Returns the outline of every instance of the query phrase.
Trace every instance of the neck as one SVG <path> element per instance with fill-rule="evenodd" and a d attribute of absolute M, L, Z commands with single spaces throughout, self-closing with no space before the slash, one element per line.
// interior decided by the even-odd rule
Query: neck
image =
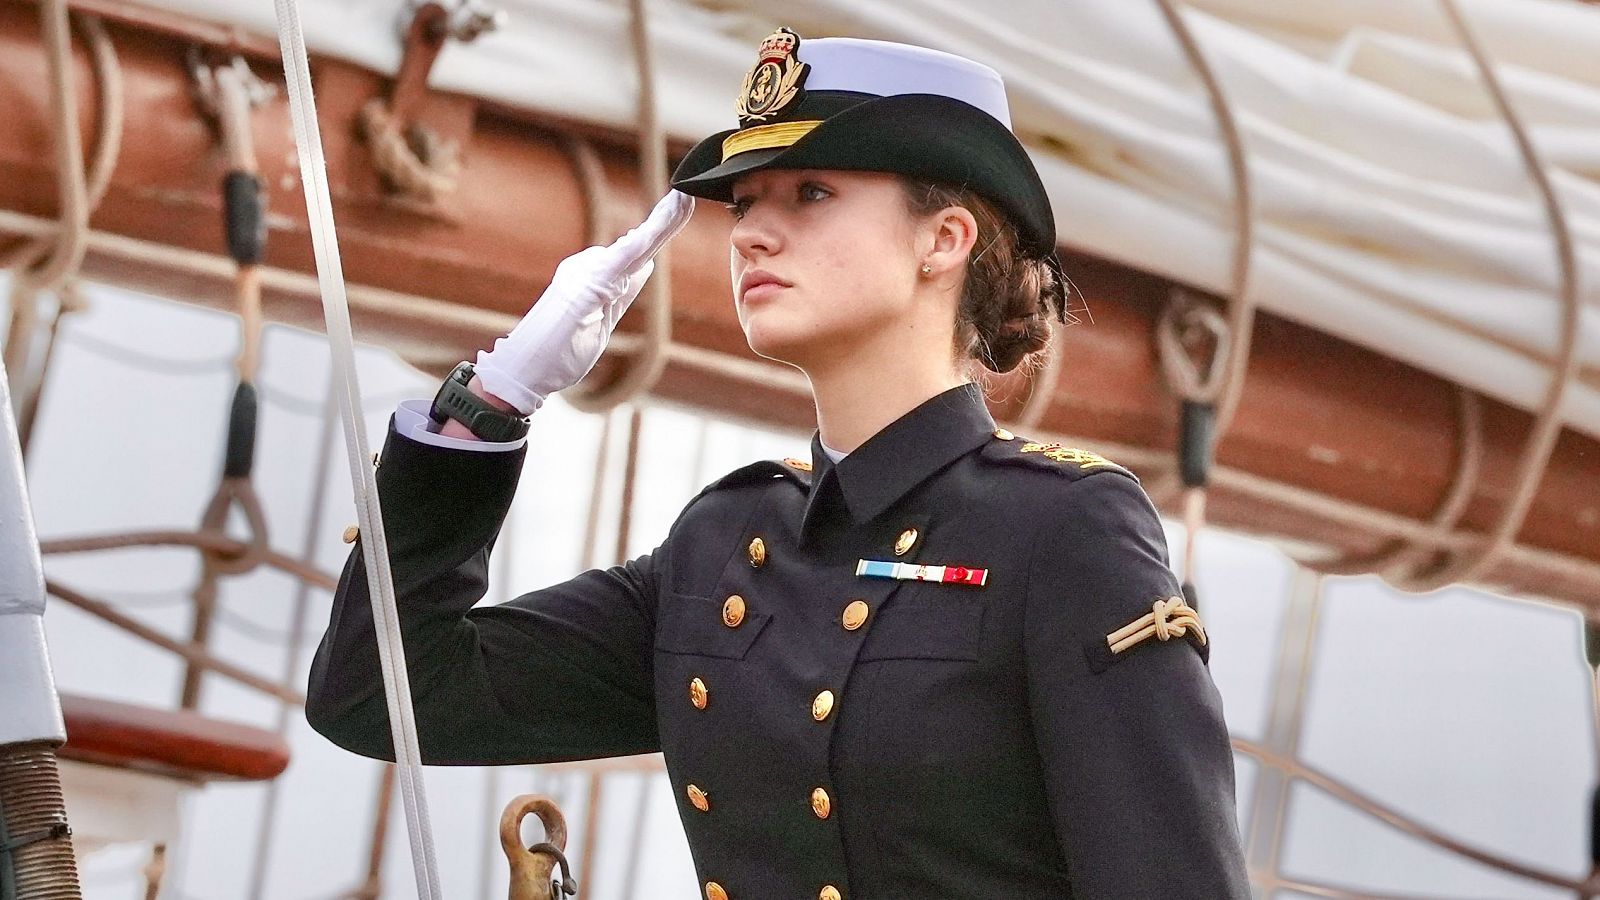
<path fill-rule="evenodd" d="M 824 444 L 837 451 L 850 453 L 879 431 L 929 399 L 968 380 L 956 372 L 946 355 L 913 366 L 907 359 L 888 353 L 876 353 L 869 357 L 876 365 L 852 364 L 848 362 L 807 370 L 817 410 L 819 435 Z"/>

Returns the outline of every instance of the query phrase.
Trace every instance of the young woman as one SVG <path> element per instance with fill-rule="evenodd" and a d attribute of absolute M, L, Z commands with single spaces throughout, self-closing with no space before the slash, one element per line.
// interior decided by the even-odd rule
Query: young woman
<path fill-rule="evenodd" d="M 1048 197 L 1012 131 L 999 75 L 972 61 L 907 45 L 845 39 L 806 41 L 783 29 L 765 40 L 739 100 L 740 127 L 707 138 L 680 164 L 671 194 L 624 239 L 571 256 L 520 325 L 454 374 L 432 404 L 408 400 L 393 418 L 378 474 L 424 760 L 436 764 L 524 763 L 660 751 L 665 758 L 706 900 L 1022 898 L 1245 898 L 1250 895 L 1235 818 L 1233 762 L 1202 623 L 1180 598 L 1156 511 L 1131 472 L 1088 452 L 1029 442 L 995 426 L 970 370 L 1009 371 L 1042 350 L 1065 302 Z M 800 368 L 811 381 L 819 420 L 809 460 L 759 461 L 728 474 L 693 498 L 653 553 L 482 609 L 490 552 L 520 476 L 526 413 L 586 373 L 693 203 L 687 194 L 730 204 L 733 301 L 752 350 Z M 313 664 L 306 713 L 316 730 L 357 754 L 393 759 L 359 540 L 342 575 L 329 628 Z"/>

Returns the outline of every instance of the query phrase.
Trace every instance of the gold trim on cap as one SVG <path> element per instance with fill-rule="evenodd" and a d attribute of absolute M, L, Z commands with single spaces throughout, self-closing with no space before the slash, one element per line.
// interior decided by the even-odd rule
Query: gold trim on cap
<path fill-rule="evenodd" d="M 740 130 L 726 138 L 723 143 L 722 163 L 737 154 L 754 150 L 790 146 L 821 124 L 823 120 L 803 120 L 763 125 Z"/>

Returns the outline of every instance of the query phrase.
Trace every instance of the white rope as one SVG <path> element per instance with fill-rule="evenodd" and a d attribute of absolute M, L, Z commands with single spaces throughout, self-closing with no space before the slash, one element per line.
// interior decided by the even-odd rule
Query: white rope
<path fill-rule="evenodd" d="M 351 325 L 310 78 L 308 58 L 297 0 L 275 0 L 280 45 L 317 269 L 345 433 L 352 483 L 358 486 L 357 507 L 365 561 L 403 805 L 405 810 L 419 899 L 439 900 L 441 893 L 421 770 L 410 688 L 393 591 L 386 537 L 361 412 Z"/>

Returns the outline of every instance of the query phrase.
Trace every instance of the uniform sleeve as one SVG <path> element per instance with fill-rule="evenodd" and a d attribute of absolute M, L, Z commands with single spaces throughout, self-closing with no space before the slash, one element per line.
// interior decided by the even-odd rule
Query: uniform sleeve
<path fill-rule="evenodd" d="M 393 418 L 376 475 L 423 759 L 427 764 L 512 764 L 657 751 L 651 668 L 657 581 L 663 548 L 607 570 L 595 570 L 498 605 L 472 608 L 486 593 L 490 554 L 516 489 L 526 448 L 500 453 L 467 453 L 400 438 Z M 339 746 L 372 758 L 394 759 L 364 560 L 365 540 L 359 537 L 338 581 L 328 627 L 311 664 L 305 713 L 313 728 Z"/>
<path fill-rule="evenodd" d="M 1157 512 L 1139 484 L 1109 470 L 1069 484 L 1038 519 L 1026 603 L 1026 647 L 1029 700 L 1048 786 L 1052 814 L 1077 896 L 1100 898 L 1251 898 L 1237 823 L 1234 764 L 1219 692 L 1191 636 L 1144 640 L 1103 666 L 1105 636 L 1149 613 L 1155 601 L 1180 595 Z"/>

